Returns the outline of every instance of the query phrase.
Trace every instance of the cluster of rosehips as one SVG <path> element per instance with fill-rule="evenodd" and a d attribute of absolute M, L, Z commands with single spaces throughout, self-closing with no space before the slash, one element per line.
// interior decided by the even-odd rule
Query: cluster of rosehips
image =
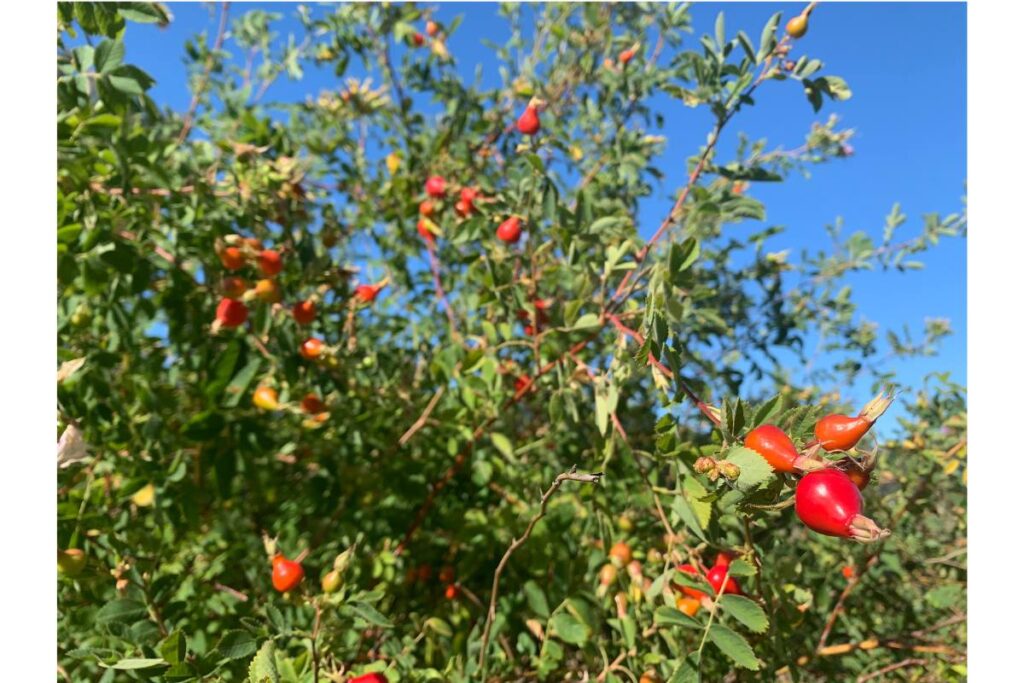
<path fill-rule="evenodd" d="M 294 591 L 303 581 L 305 574 L 301 562 L 287 558 L 274 549 L 271 561 L 271 581 L 274 589 L 281 593 L 288 593 Z M 343 576 L 351 561 L 352 548 L 337 555 L 333 562 L 332 568 L 321 579 L 321 586 L 323 593 L 328 594 L 336 593 L 341 588 L 343 581 Z"/>
<path fill-rule="evenodd" d="M 419 218 L 416 230 L 427 243 L 429 247 L 433 247 L 436 236 L 440 234 L 440 229 L 433 220 L 439 208 L 438 203 L 447 196 L 447 181 L 441 176 L 436 175 L 428 178 L 424 187 L 427 198 L 419 204 Z M 460 218 L 467 218 L 476 212 L 475 201 L 482 199 L 480 189 L 472 187 L 462 187 L 459 192 L 459 197 L 453 208 Z M 501 223 L 496 232 L 498 239 L 509 244 L 515 244 L 522 234 L 521 219 L 516 216 L 511 216 Z"/>
<path fill-rule="evenodd" d="M 883 392 L 866 404 L 857 416 L 831 414 L 819 419 L 814 428 L 815 437 L 801 454 L 784 431 L 775 425 L 766 424 L 749 431 L 743 445 L 759 454 L 778 472 L 802 475 L 796 486 L 795 497 L 796 514 L 807 527 L 821 534 L 849 538 L 861 542 L 870 542 L 889 535 L 889 531 L 878 527 L 871 519 L 861 514 L 863 501 L 860 491 L 869 484 L 874 458 L 859 459 L 849 454 L 894 400 L 891 393 Z M 846 454 L 838 460 L 824 460 L 819 455 L 820 451 Z M 705 458 L 698 461 L 702 468 L 707 467 Z M 716 463 L 719 469 L 729 463 Z"/>
<path fill-rule="evenodd" d="M 454 600 L 460 595 L 460 589 L 458 585 L 455 581 L 455 570 L 453 566 L 449 565 L 445 565 L 439 571 L 437 575 L 437 579 L 444 587 L 444 597 L 449 600 Z M 429 564 L 422 564 L 417 567 L 410 567 L 406 572 L 405 579 L 407 584 L 413 585 L 417 583 L 427 584 L 431 578 L 432 570 Z"/>
<path fill-rule="evenodd" d="M 255 238 L 246 238 L 236 235 L 230 235 L 222 240 L 218 240 L 215 249 L 223 267 L 230 272 L 238 271 L 250 264 L 255 264 L 264 277 L 258 280 L 251 289 L 243 277 L 233 275 L 225 277 L 221 284 L 222 299 L 217 306 L 215 328 L 233 328 L 241 325 L 248 319 L 248 309 L 245 302 L 256 299 L 269 303 L 278 303 L 281 299 L 280 289 L 274 277 L 284 268 L 280 251 L 263 247 L 261 241 Z"/>

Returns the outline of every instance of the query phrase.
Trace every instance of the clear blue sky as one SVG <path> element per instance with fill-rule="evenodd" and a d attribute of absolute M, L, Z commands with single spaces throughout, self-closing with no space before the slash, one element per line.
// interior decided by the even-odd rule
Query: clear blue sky
<path fill-rule="evenodd" d="M 768 223 L 785 225 L 788 230 L 768 246 L 773 249 L 830 248 L 824 225 L 842 216 L 847 234 L 861 229 L 878 238 L 892 204 L 899 200 L 909 220 L 901 230 L 909 237 L 918 231 L 923 213 L 949 214 L 961 210 L 966 185 L 966 3 L 824 3 L 814 12 L 809 33 L 798 44 L 796 54 L 807 53 L 825 61 L 825 73 L 843 75 L 855 94 L 848 102 L 827 102 L 815 115 L 794 83 L 769 84 L 758 96 L 758 107 L 744 111 L 735 121 L 729 143 L 740 129 L 755 139 L 765 137 L 771 146 L 797 147 L 813 121 L 824 121 L 832 111 L 841 116 L 841 126 L 855 128 L 854 157 L 813 168 L 810 180 L 797 175 L 784 183 L 754 185 L 751 194 L 766 203 Z M 939 356 L 894 364 L 902 383 L 915 387 L 931 371 L 951 371 L 953 380 L 966 383 L 966 240 L 952 238 L 925 255 L 926 270 L 909 273 L 864 273 L 850 278 L 861 314 L 887 328 L 901 329 L 906 323 L 918 335 L 926 317 L 948 317 L 956 334 L 942 342 Z M 131 24 L 126 36 L 127 60 L 142 67 L 158 81 L 151 94 L 158 103 L 183 111 L 189 103 L 182 47 L 188 38 L 204 30 L 215 33 L 216 7 L 209 3 L 169 4 L 175 19 L 168 28 Z M 640 207 L 641 230 L 651 233 L 669 207 L 671 191 L 685 183 L 683 160 L 698 148 L 711 125 L 706 112 L 690 110 L 664 96 L 654 102 L 668 115 L 664 133 L 670 142 L 659 165 L 667 174 L 661 188 Z M 445 23 L 462 13 L 463 24 L 447 43 L 467 81 L 480 63 L 485 85 L 498 83 L 493 57 L 482 39 L 504 42 L 509 33 L 494 4 L 455 3 L 438 5 L 437 16 Z M 789 17 L 804 5 L 792 3 L 706 3 L 692 6 L 694 36 L 683 45 L 691 49 L 699 35 L 712 32 L 716 14 L 724 9 L 729 34 L 740 28 L 756 39 L 769 15 L 781 10 Z M 301 82 L 277 81 L 263 101 L 296 100 L 339 84 L 329 69 L 309 68 Z M 277 28 L 282 37 L 290 31 L 301 33 L 293 4 L 243 3 L 231 6 L 232 17 L 256 8 L 279 12 L 287 17 Z M 868 388 L 858 386 L 851 402 L 863 403 Z"/>

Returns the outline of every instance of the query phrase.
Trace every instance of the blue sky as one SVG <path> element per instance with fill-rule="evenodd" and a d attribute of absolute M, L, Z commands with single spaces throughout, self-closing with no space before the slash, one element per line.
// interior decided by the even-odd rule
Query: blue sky
<path fill-rule="evenodd" d="M 767 223 L 786 225 L 786 231 L 769 243 L 769 249 L 830 249 L 824 226 L 842 216 L 847 234 L 861 229 L 878 238 L 893 203 L 899 201 L 909 220 L 901 230 L 907 238 L 918 231 L 923 213 L 937 212 L 943 216 L 961 210 L 966 188 L 966 4 L 958 3 L 824 3 L 813 13 L 808 34 L 798 42 L 796 55 L 806 53 L 825 61 L 824 73 L 842 75 L 855 93 L 852 100 L 828 103 L 816 115 L 793 83 L 771 83 L 757 96 L 757 105 L 736 118 L 723 145 L 727 152 L 741 129 L 752 138 L 767 138 L 770 146 L 798 147 L 813 121 L 824 121 L 833 112 L 841 116 L 840 126 L 855 128 L 854 157 L 813 168 L 810 180 L 795 174 L 788 182 L 756 184 L 750 193 L 767 204 Z M 955 381 L 966 383 L 966 240 L 951 239 L 924 255 L 926 270 L 909 273 L 863 273 L 849 278 L 860 313 L 885 328 L 901 329 L 906 323 L 917 334 L 928 316 L 950 319 L 955 335 L 943 341 L 937 356 L 893 364 L 901 382 L 915 387 L 929 371 L 949 371 Z M 142 67 L 158 81 L 151 94 L 158 103 L 184 111 L 189 103 L 183 48 L 186 39 L 202 31 L 214 34 L 216 17 L 213 4 L 169 4 L 175 20 L 166 29 L 132 23 L 126 35 L 127 60 Z M 667 173 L 662 186 L 640 208 L 641 231 L 651 233 L 671 204 L 670 193 L 685 182 L 683 160 L 698 148 L 711 125 L 706 112 L 690 110 L 663 96 L 654 103 L 666 113 L 668 146 L 658 166 Z M 436 15 L 445 24 L 458 14 L 464 15 L 463 24 L 447 43 L 467 81 L 481 64 L 485 85 L 498 83 L 494 60 L 483 39 L 503 43 L 509 32 L 494 3 L 438 4 Z M 724 9 L 728 34 L 740 28 L 756 39 L 769 15 L 781 10 L 787 19 L 804 5 L 792 3 L 705 3 L 692 6 L 694 38 L 687 38 L 683 48 L 690 48 L 701 34 L 712 32 L 716 14 Z M 294 100 L 340 84 L 330 70 L 309 68 L 301 82 L 277 81 L 263 101 Z M 246 3 L 232 5 L 232 17 L 257 7 L 285 14 L 278 33 L 300 32 L 294 5 Z M 851 403 L 864 403 L 867 387 L 857 387 Z"/>

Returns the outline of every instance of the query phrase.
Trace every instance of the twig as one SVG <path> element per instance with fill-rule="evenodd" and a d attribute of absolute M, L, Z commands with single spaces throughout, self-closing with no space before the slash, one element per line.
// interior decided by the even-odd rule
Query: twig
<path fill-rule="evenodd" d="M 313 683 L 318 683 L 319 679 L 319 658 L 317 646 L 317 642 L 321 620 L 321 605 L 319 601 L 316 601 L 314 622 L 311 634 L 311 653 L 312 663 Z"/>
<path fill-rule="evenodd" d="M 494 573 L 488 610 L 481 643 L 478 668 L 481 672 L 481 678 L 486 679 L 486 658 L 492 625 L 496 615 L 496 605 L 498 597 L 500 577 L 515 550 L 525 543 L 529 538 L 536 524 L 545 514 L 549 500 L 560 488 L 564 481 L 577 481 L 597 484 L 601 481 L 603 473 L 578 474 L 575 465 L 570 470 L 558 475 L 547 491 L 542 496 L 539 510 L 529 522 L 525 531 L 521 536 L 513 540 L 501 559 Z"/>
<path fill-rule="evenodd" d="M 440 264 L 432 243 L 428 245 L 428 251 L 430 264 L 436 296 L 443 306 L 447 316 L 451 335 L 455 338 L 459 337 L 458 327 L 454 313 L 441 282 Z"/>
<path fill-rule="evenodd" d="M 193 124 L 193 120 L 199 104 L 202 94 L 208 83 L 216 53 L 221 50 L 226 30 L 229 2 L 222 2 L 220 18 L 218 29 L 214 44 L 206 59 L 203 72 L 197 88 L 194 93 L 181 130 L 175 143 L 180 145 L 187 137 Z"/>
<path fill-rule="evenodd" d="M 860 676 L 856 679 L 857 683 L 864 683 L 872 679 L 879 677 L 896 670 L 910 666 L 923 666 L 927 664 L 927 660 L 916 658 L 908 658 L 901 661 L 884 667 L 876 671 L 866 674 Z"/>
<path fill-rule="evenodd" d="M 218 590 L 228 593 L 240 601 L 245 602 L 249 599 L 247 595 L 238 590 L 220 583 L 214 583 L 213 587 Z"/>
<path fill-rule="evenodd" d="M 427 420 L 445 391 L 446 387 L 442 386 L 433 395 L 423 412 L 419 417 L 406 431 L 399 439 L 399 445 L 403 446 L 426 424 Z"/>

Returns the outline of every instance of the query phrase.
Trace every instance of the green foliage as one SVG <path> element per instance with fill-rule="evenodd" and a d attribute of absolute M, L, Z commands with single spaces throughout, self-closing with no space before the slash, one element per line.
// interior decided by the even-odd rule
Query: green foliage
<path fill-rule="evenodd" d="M 72 680 L 324 681 L 379 670 L 391 681 L 636 679 L 650 669 L 663 680 L 846 680 L 892 662 L 884 645 L 815 656 L 823 633 L 828 645 L 909 638 L 949 648 L 927 663 L 934 680 L 959 680 L 965 637 L 966 397 L 943 376 L 907 391 L 894 438 L 881 442 L 864 510 L 893 534 L 869 547 L 812 534 L 792 514 L 793 476 L 778 474 L 741 440 L 757 424 L 777 424 L 802 448 L 811 444 L 816 419 L 862 400 L 837 391 L 865 375 L 877 384 L 892 381 L 878 339 L 898 358 L 932 353 L 950 327 L 927 320 L 923 339 L 862 320 L 847 275 L 867 268 L 913 271 L 938 240 L 963 236 L 966 217 L 926 215 L 920 237 L 898 237 L 907 219 L 896 205 L 877 239 L 830 225 L 836 253 L 765 252 L 782 227 L 765 225 L 766 207 L 746 190 L 851 155 L 850 136 L 834 116 L 813 126 L 799 147 L 772 149 L 735 131 L 764 89 L 842 103 L 851 90 L 818 59 L 800 55 L 788 69 L 778 13 L 755 41 L 719 15 L 709 35 L 694 38 L 687 4 L 544 4 L 529 31 L 515 3 L 500 5 L 511 38 L 494 48 L 501 83 L 492 89 L 462 80 L 445 38 L 473 26 L 452 22 L 416 49 L 428 9 L 400 3 L 286 8 L 300 16 L 302 35 L 279 36 L 281 15 L 230 5 L 231 49 L 208 35 L 184 46 L 195 108 L 173 113 L 149 98 L 154 79 L 132 64 L 124 39 L 133 22 L 168 23 L 166 7 L 148 3 L 59 3 L 57 247 L 60 381 L 58 540 L 86 552 L 86 568 L 59 580 L 59 662 Z M 653 103 L 663 93 L 705 113 L 710 137 L 687 163 L 696 180 L 677 192 L 662 229 L 638 224 L 638 205 L 661 188 L 662 120 Z M 244 238 L 281 252 L 280 306 L 245 295 L 250 317 L 237 329 L 212 326 L 225 278 L 262 279 L 254 261 L 228 272 L 217 250 Z M 728 551 L 744 595 L 716 595 L 707 580 L 674 569 Z M 317 69 L 337 75 L 340 87 L 292 102 L 270 102 L 272 84 Z M 439 230 L 431 249 L 416 231 L 425 180 L 431 174 L 446 177 L 450 192 L 432 217 Z M 269 560 L 274 551 L 302 559 L 306 580 L 286 596 L 271 588 Z M 533 96 L 547 102 L 539 135 L 528 139 L 509 127 Z M 496 225 L 514 213 L 524 219 L 525 237 L 514 247 L 494 239 Z M 609 547 L 627 542 L 634 558 L 603 586 Z M 552 480 L 573 468 L 605 474 L 600 484 L 568 480 L 541 504 Z M 825 627 L 846 581 L 843 565 L 856 567 L 857 584 L 834 626 Z M 690 617 L 675 600 L 683 586 L 710 594 L 705 607 Z M 311 326 L 296 324 L 290 306 L 313 298 L 318 312 Z M 299 345 L 312 335 L 326 344 L 319 361 L 300 358 Z M 735 477 L 697 471 L 699 457 L 739 468 Z M 481 191 L 467 216 L 452 210 L 460 188 Z M 354 298 L 355 285 L 388 282 L 372 304 Z M 318 580 L 333 568 L 344 576 L 338 592 L 321 594 Z M 252 404 L 258 386 L 277 390 L 277 410 Z M 791 368 L 812 366 L 811 339 L 830 357 L 798 378 Z M 326 405 L 314 415 L 299 404 L 311 392 Z M 625 67 L 615 58 L 638 40 L 641 48 Z M 734 159 L 716 145 L 738 138 Z"/>

